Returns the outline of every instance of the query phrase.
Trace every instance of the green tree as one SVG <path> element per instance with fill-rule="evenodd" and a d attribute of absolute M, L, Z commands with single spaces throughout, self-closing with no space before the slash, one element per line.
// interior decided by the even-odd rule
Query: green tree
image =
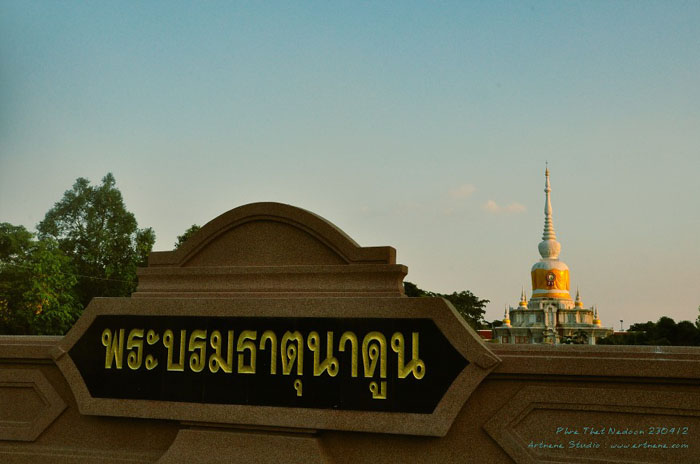
<path fill-rule="evenodd" d="M 672 341 L 673 345 L 680 346 L 695 346 L 700 345 L 700 332 L 694 324 L 689 321 L 680 321 L 677 325 Z"/>
<path fill-rule="evenodd" d="M 70 260 L 59 248 L 57 242 L 51 239 L 36 241 L 24 227 L 4 223 L 0 225 L 0 334 L 64 334 L 78 317 L 81 309 L 73 290 L 76 280 Z"/>
<path fill-rule="evenodd" d="M 75 290 L 81 304 L 85 307 L 94 296 L 129 296 L 136 288 L 136 268 L 145 264 L 156 237 L 151 228 L 138 229 L 134 215 L 126 210 L 121 193 L 117 188 L 114 176 L 109 172 L 102 180 L 101 185 L 91 186 L 88 179 L 78 178 L 71 189 L 65 192 L 63 198 L 51 208 L 37 227 L 41 239 L 51 238 L 57 241 L 60 247 L 72 260 L 78 279 Z"/>
<path fill-rule="evenodd" d="M 202 228 L 196 224 L 191 225 L 183 234 L 178 236 L 175 245 L 175 249 L 179 248 L 179 247 Z"/>
<path fill-rule="evenodd" d="M 459 292 L 454 292 L 451 294 L 435 294 L 435 296 L 440 296 L 450 301 L 458 312 L 472 328 L 477 329 L 481 327 L 484 322 L 483 317 L 485 313 L 485 306 L 491 300 L 480 299 L 467 290 Z"/>
<path fill-rule="evenodd" d="M 485 325 L 483 318 L 485 311 L 485 306 L 491 300 L 480 299 L 467 290 L 456 292 L 449 294 L 443 294 L 422 290 L 412 283 L 407 281 L 404 284 L 404 293 L 410 297 L 441 297 L 451 302 L 457 311 L 462 317 L 472 328 L 477 329 Z"/>
<path fill-rule="evenodd" d="M 3 264 L 16 264 L 18 260 L 21 260 L 32 243 L 33 234 L 25 229 L 23 226 L 17 226 L 7 223 L 0 223 L 0 258 Z"/>
<path fill-rule="evenodd" d="M 649 321 L 645 323 L 640 323 L 632 324 L 627 332 L 620 334 L 615 334 L 599 340 L 597 344 L 628 345 L 680 346 L 700 346 L 700 328 L 688 320 L 677 323 L 672 319 L 663 315 L 656 323 Z"/>
<path fill-rule="evenodd" d="M 421 297 L 428 296 L 428 292 L 425 291 L 419 288 L 413 283 L 408 281 L 404 281 L 403 283 L 405 295 L 409 297 Z"/>
<path fill-rule="evenodd" d="M 28 269 L 25 262 L 32 245 L 33 235 L 22 226 L 17 226 L 7 223 L 0 223 L 0 334 L 10 334 L 23 333 L 19 329 L 19 314 L 22 310 L 22 296 L 25 290 L 24 285 L 28 280 Z"/>

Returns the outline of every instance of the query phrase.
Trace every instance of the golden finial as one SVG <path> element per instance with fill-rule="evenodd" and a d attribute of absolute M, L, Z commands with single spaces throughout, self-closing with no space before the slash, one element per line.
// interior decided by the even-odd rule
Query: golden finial
<path fill-rule="evenodd" d="M 593 324 L 597 326 L 599 326 L 602 324 L 600 318 L 599 320 L 598 311 L 597 305 L 594 305 L 594 317 Z"/>
<path fill-rule="evenodd" d="M 580 296 L 580 292 L 577 286 L 577 290 L 575 302 L 575 307 L 583 307 L 583 303 Z"/>
<path fill-rule="evenodd" d="M 525 291 L 523 285 L 521 292 L 521 298 L 519 304 L 520 307 L 527 307 L 527 301 Z"/>

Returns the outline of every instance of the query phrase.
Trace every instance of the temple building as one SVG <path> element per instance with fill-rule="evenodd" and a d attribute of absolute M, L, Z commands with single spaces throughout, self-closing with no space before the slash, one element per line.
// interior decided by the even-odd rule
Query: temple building
<path fill-rule="evenodd" d="M 500 343 L 535 343 L 558 344 L 571 343 L 595 345 L 597 339 L 613 334 L 613 328 L 602 327 L 596 307 L 584 307 L 579 291 L 576 292 L 576 299 L 572 300 L 570 293 L 570 278 L 568 265 L 558 259 L 562 245 L 557 241 L 552 218 L 552 209 L 550 195 L 551 191 L 548 168 L 545 172 L 545 190 L 546 194 L 544 232 L 538 247 L 541 258 L 531 269 L 532 297 L 528 302 L 523 288 L 518 307 L 506 307 L 502 326 L 494 328 L 494 340 Z"/>

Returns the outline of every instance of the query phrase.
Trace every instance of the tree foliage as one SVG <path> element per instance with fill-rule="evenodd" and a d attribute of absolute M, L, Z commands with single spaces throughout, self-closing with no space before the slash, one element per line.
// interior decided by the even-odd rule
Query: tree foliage
<path fill-rule="evenodd" d="M 134 215 L 126 210 L 121 193 L 117 188 L 114 176 L 109 172 L 102 180 L 101 185 L 91 186 L 87 179 L 78 177 L 71 190 L 66 191 L 62 199 L 51 208 L 37 227 L 40 239 L 54 239 L 59 247 L 72 261 L 78 280 L 75 286 L 75 291 L 80 302 L 85 307 L 94 296 L 129 296 L 136 288 L 136 266 L 144 265 L 155 241 L 155 234 L 151 228 L 138 229 Z"/>
<path fill-rule="evenodd" d="M 182 235 L 177 236 L 177 241 L 174 246 L 176 250 L 178 248 L 192 236 L 202 228 L 198 224 L 194 224 L 188 228 Z"/>
<path fill-rule="evenodd" d="M 59 248 L 57 242 L 51 239 L 35 240 L 33 235 L 23 227 L 2 223 L 0 227 L 0 334 L 63 334 L 68 330 L 80 314 L 81 308 L 74 293 L 73 288 L 77 281 L 70 260 Z"/>
<path fill-rule="evenodd" d="M 413 283 L 406 281 L 404 284 L 404 293 L 410 297 L 442 297 L 449 301 L 463 318 L 472 328 L 477 329 L 481 327 L 485 324 L 483 317 L 485 313 L 485 306 L 491 300 L 480 299 L 467 290 L 456 292 L 449 294 L 442 294 L 424 290 L 419 288 Z"/>
<path fill-rule="evenodd" d="M 649 321 L 645 323 L 638 323 L 631 325 L 627 332 L 619 334 L 614 334 L 599 340 L 597 344 L 620 345 L 689 346 L 700 346 L 700 327 L 689 321 L 682 321 L 677 323 L 671 318 L 663 316 L 656 323 Z"/>
<path fill-rule="evenodd" d="M 404 292 L 406 296 L 411 297 L 422 297 L 429 296 L 430 291 L 429 293 L 419 288 L 413 283 L 408 281 L 403 281 L 404 288 Z"/>

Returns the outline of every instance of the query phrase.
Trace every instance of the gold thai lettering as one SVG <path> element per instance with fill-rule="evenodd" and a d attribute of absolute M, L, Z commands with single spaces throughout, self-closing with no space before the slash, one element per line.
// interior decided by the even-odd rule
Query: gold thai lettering
<path fill-rule="evenodd" d="M 251 374 L 255 374 L 256 370 L 256 346 L 255 341 L 257 338 L 257 331 L 245 330 L 240 333 L 237 346 L 238 356 L 238 373 Z M 247 366 L 244 362 L 244 351 L 246 350 L 250 351 L 250 362 Z"/>
<path fill-rule="evenodd" d="M 347 331 L 341 335 L 339 342 L 339 351 L 344 353 L 347 342 L 351 342 L 351 377 L 358 377 L 358 344 L 359 344 L 357 335 L 353 332 Z"/>
<path fill-rule="evenodd" d="M 143 359 L 143 341 L 144 329 L 132 329 L 129 333 L 127 340 L 127 350 L 135 350 L 133 351 L 129 351 L 127 358 L 127 364 L 130 369 L 135 370 L 139 369 L 141 367 Z"/>
<path fill-rule="evenodd" d="M 149 345 L 154 345 L 160 340 L 160 336 L 153 330 L 149 329 L 146 336 L 146 340 Z M 158 360 L 153 357 L 151 354 L 146 356 L 145 365 L 147 370 L 151 370 L 158 366 Z"/>
<path fill-rule="evenodd" d="M 369 383 L 369 389 L 372 394 L 372 399 L 387 399 L 387 381 L 381 381 L 379 385 L 375 381 Z"/>
<path fill-rule="evenodd" d="M 406 364 L 404 364 L 405 350 L 405 345 L 403 333 L 395 332 L 391 339 L 391 346 L 393 351 L 397 353 L 398 357 L 398 378 L 402 379 L 411 374 L 417 379 L 422 379 L 425 374 L 425 364 L 419 357 L 419 332 L 412 332 L 412 359 Z"/>
<path fill-rule="evenodd" d="M 145 365 L 147 370 L 151 370 L 158 366 L 158 360 L 153 357 L 153 356 L 149 354 L 149 355 L 146 356 Z"/>
<path fill-rule="evenodd" d="M 177 363 L 173 361 L 174 349 L 174 335 L 172 330 L 168 329 L 164 332 L 163 339 L 163 344 L 167 349 L 168 353 L 167 358 L 167 371 L 184 371 L 185 350 L 186 338 L 186 330 L 181 330 L 180 332 L 179 355 Z"/>
<path fill-rule="evenodd" d="M 386 386 L 380 381 L 387 378 L 389 345 L 396 356 L 396 375 L 398 380 L 413 376 L 416 380 L 424 379 L 427 364 L 420 358 L 419 332 L 411 332 L 411 338 L 408 343 L 403 332 L 394 332 L 390 339 L 382 331 L 372 331 L 366 334 L 361 341 L 355 332 L 345 330 L 337 340 L 335 331 L 326 331 L 325 348 L 319 331 L 310 331 L 307 335 L 300 331 L 286 331 L 280 339 L 274 330 L 264 330 L 258 340 L 258 330 L 245 330 L 236 335 L 234 330 L 227 331 L 198 329 L 192 330 L 179 330 L 179 337 L 169 328 L 160 333 L 152 329 L 136 328 L 103 329 L 101 343 L 105 348 L 105 369 L 122 369 L 126 349 L 126 363 L 129 369 L 138 370 L 145 366 L 148 371 L 155 369 L 159 364 L 156 353 L 148 354 L 148 346 L 162 342 L 167 351 L 166 371 L 184 372 L 186 365 L 192 372 L 199 373 L 208 368 L 211 373 L 224 373 L 257 374 L 257 350 L 270 351 L 270 375 L 277 375 L 278 349 L 281 359 L 283 375 L 304 376 L 304 349 L 311 351 L 306 361 L 313 364 L 313 376 L 318 377 L 326 374 L 330 377 L 336 377 L 341 369 L 341 360 L 351 378 L 359 378 L 360 363 L 363 369 L 363 377 L 369 379 L 373 399 L 386 399 Z M 344 355 L 335 357 L 335 349 Z"/>
<path fill-rule="evenodd" d="M 363 339 L 362 348 L 364 375 L 367 379 L 373 377 L 378 363 L 379 363 L 380 378 L 386 378 L 387 348 L 386 338 L 382 333 L 374 331 L 367 334 Z"/>
<path fill-rule="evenodd" d="M 149 329 L 147 333 L 147 337 L 146 337 L 148 345 L 153 345 L 157 343 L 160 339 L 159 335 L 153 330 Z"/>
<path fill-rule="evenodd" d="M 197 330 L 193 330 L 189 338 L 188 351 L 192 353 L 189 358 L 189 367 L 194 372 L 201 372 L 204 368 L 206 364 L 206 345 L 207 331 L 199 329 Z"/>
<path fill-rule="evenodd" d="M 217 329 L 211 332 L 210 343 L 215 352 L 209 357 L 209 368 L 210 372 L 215 373 L 221 370 L 226 373 L 232 373 L 233 357 L 233 350 L 234 330 L 229 330 L 227 334 L 227 343 L 226 360 L 222 354 L 222 335 Z"/>
<path fill-rule="evenodd" d="M 313 361 L 314 365 L 313 372 L 314 376 L 319 376 L 326 372 L 332 377 L 334 377 L 338 374 L 339 368 L 339 363 L 337 358 L 333 357 L 333 331 L 327 331 L 326 350 L 326 359 L 321 362 L 320 359 L 320 339 L 319 335 L 315 330 L 309 333 L 307 340 L 307 345 L 313 354 Z"/>
<path fill-rule="evenodd" d="M 296 379 L 294 382 L 294 388 L 298 397 L 301 397 L 302 395 L 302 383 L 301 379 Z"/>
<path fill-rule="evenodd" d="M 266 330 L 262 335 L 260 339 L 259 349 L 262 350 L 266 349 L 265 346 L 268 340 L 270 343 L 270 375 L 276 375 L 277 359 L 277 337 L 275 333 L 270 330 Z"/>
<path fill-rule="evenodd" d="M 300 332 L 296 331 L 292 332 L 288 331 L 283 334 L 280 348 L 282 361 L 283 375 L 290 375 L 292 371 L 295 360 L 297 364 L 297 375 L 303 375 L 303 359 L 304 341 Z"/>
<path fill-rule="evenodd" d="M 105 360 L 105 369 L 111 369 L 113 362 L 118 370 L 122 368 L 124 341 L 124 335 L 125 329 L 119 329 L 118 336 L 116 329 L 114 333 L 109 329 L 105 329 L 102 334 L 101 340 L 104 347 L 106 347 Z"/>

